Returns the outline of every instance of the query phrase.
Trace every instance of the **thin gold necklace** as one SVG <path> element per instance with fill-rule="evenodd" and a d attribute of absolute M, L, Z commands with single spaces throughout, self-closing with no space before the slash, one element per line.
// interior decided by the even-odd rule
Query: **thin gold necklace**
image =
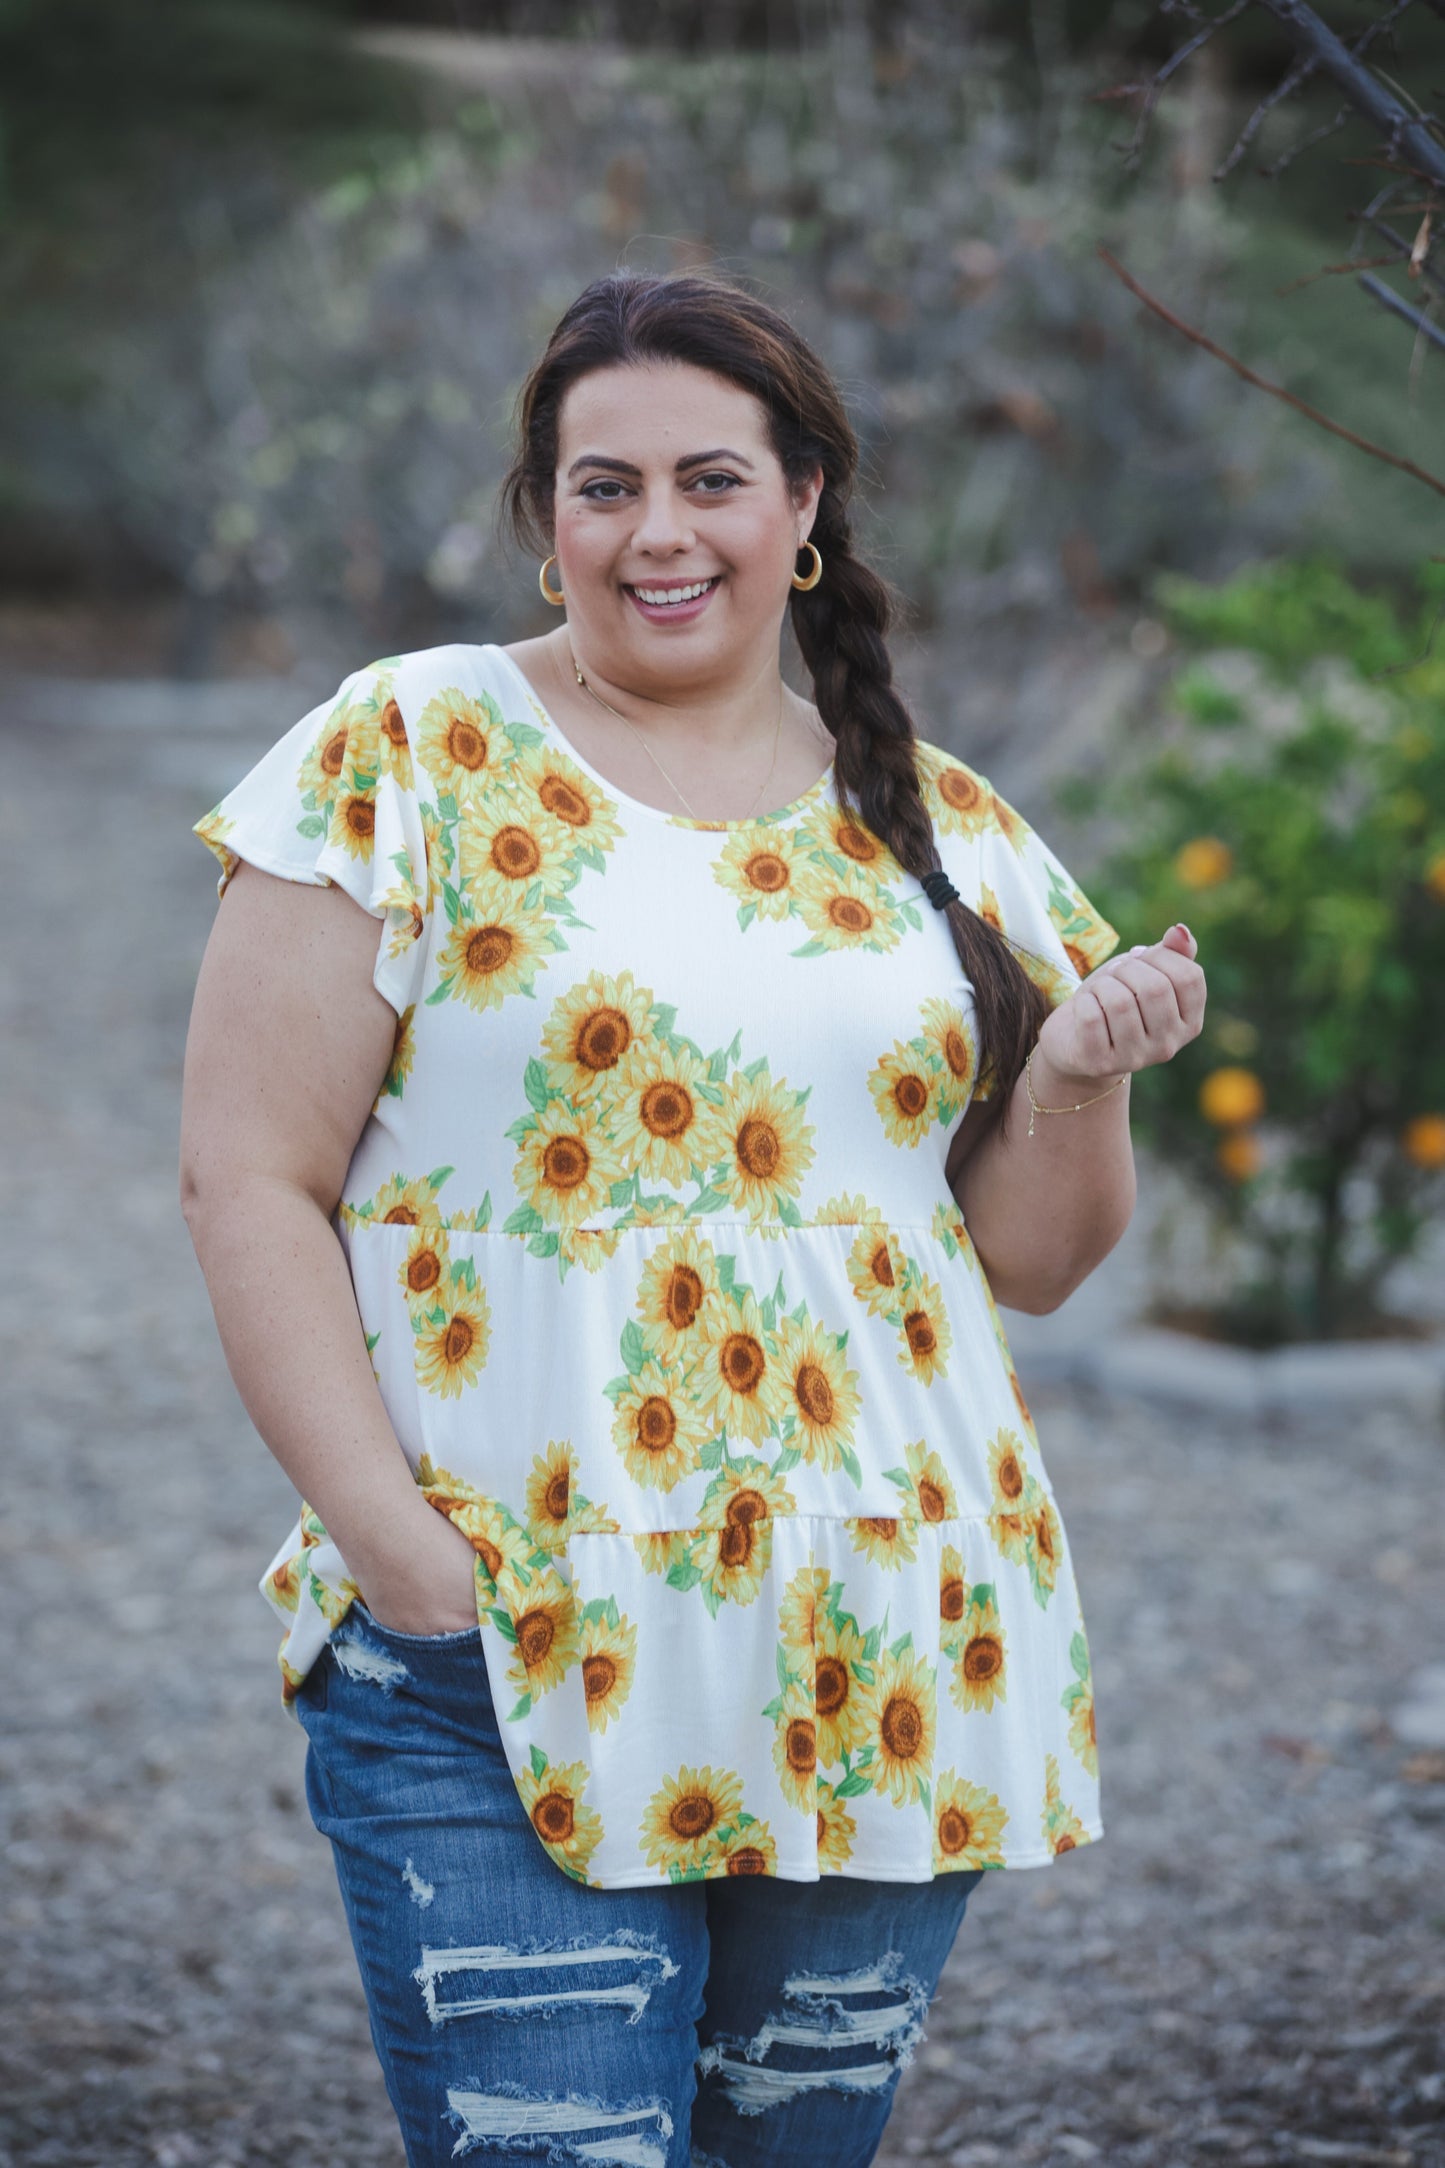
<path fill-rule="evenodd" d="M 600 705 L 624 724 L 637 739 L 670 789 L 678 798 L 690 818 L 696 821 L 700 820 L 676 782 L 669 774 L 645 737 L 628 718 L 598 694 L 585 677 L 577 663 L 569 644 L 568 651 L 577 683 Z M 742 819 L 747 820 L 752 817 L 775 769 L 784 703 L 784 686 L 780 675 L 779 700 L 771 760 L 757 792 Z"/>

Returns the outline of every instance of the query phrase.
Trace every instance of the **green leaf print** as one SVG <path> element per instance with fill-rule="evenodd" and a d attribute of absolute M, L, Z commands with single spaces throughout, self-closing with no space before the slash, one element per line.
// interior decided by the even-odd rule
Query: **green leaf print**
<path fill-rule="evenodd" d="M 524 1693 L 517 1701 L 508 1713 L 507 1721 L 514 1722 L 526 1717 L 530 1712 L 532 1705 L 532 1697 L 530 1693 Z"/>
<path fill-rule="evenodd" d="M 889 1653 L 892 1658 L 896 1659 L 912 1649 L 912 1635 L 910 1631 L 905 1633 L 890 1645 Z"/>
<path fill-rule="evenodd" d="M 718 1187 L 711 1186 L 705 1188 L 688 1205 L 689 1216 L 716 1214 L 729 1203 L 729 1199 L 726 1191 Z"/>
<path fill-rule="evenodd" d="M 454 926 L 458 923 L 461 915 L 461 899 L 459 890 L 450 883 L 443 881 L 442 892 L 447 917 L 450 924 Z"/>
<path fill-rule="evenodd" d="M 296 832 L 308 840 L 315 840 L 325 833 L 326 823 L 319 815 L 311 814 L 296 824 Z"/>
<path fill-rule="evenodd" d="M 491 1606 L 488 1614 L 504 1639 L 515 1646 L 517 1637 L 515 1628 L 509 1612 L 502 1606 Z"/>
<path fill-rule="evenodd" d="M 910 925 L 916 930 L 921 930 L 922 920 L 915 906 L 911 900 L 906 900 L 899 906 L 901 914 Z"/>
<path fill-rule="evenodd" d="M 785 1691 L 772 1699 L 759 1713 L 765 1718 L 775 1722 L 782 1714 L 787 1700 L 786 1687 L 790 1682 L 785 1681 Z"/>
<path fill-rule="evenodd" d="M 524 1093 L 531 1107 L 539 1112 L 545 1109 L 551 1095 L 546 1067 L 540 1059 L 534 1056 L 527 1060 L 524 1076 Z"/>
<path fill-rule="evenodd" d="M 716 1470 L 721 1466 L 724 1456 L 724 1435 L 720 1432 L 700 1447 L 698 1458 L 701 1467 L 708 1470 Z"/>
<path fill-rule="evenodd" d="M 670 1567 L 666 1579 L 666 1584 L 682 1592 L 686 1592 L 699 1585 L 702 1577 L 699 1569 L 690 1558 L 677 1561 Z"/>
<path fill-rule="evenodd" d="M 787 1446 L 779 1453 L 772 1464 L 772 1473 L 783 1474 L 799 1464 L 802 1457 L 801 1450 L 794 1446 Z"/>
<path fill-rule="evenodd" d="M 540 1780 L 547 1772 L 548 1763 L 546 1754 L 538 1745 L 533 1744 L 530 1749 L 530 1761 L 532 1773 L 535 1778 Z"/>
<path fill-rule="evenodd" d="M 632 1199 L 634 1191 L 634 1177 L 625 1177 L 612 1182 L 609 1189 L 609 1204 L 615 1209 L 626 1206 Z"/>
<path fill-rule="evenodd" d="M 780 1192 L 775 1192 L 778 1216 L 782 1224 L 799 1229 L 804 1224 L 800 1210 L 793 1200 Z"/>
<path fill-rule="evenodd" d="M 862 1655 L 870 1663 L 876 1660 L 880 1652 L 882 1643 L 882 1625 L 876 1625 L 869 1629 L 863 1639 Z"/>
<path fill-rule="evenodd" d="M 1088 1650 L 1084 1635 L 1080 1632 L 1076 1632 L 1071 1639 L 1070 1650 L 1071 1663 L 1080 1681 L 1087 1684 L 1090 1676 L 1090 1666 Z M 993 1593 L 990 1588 L 986 1594 L 991 1602 Z M 975 1600 L 985 1592 L 975 1591 Z"/>
<path fill-rule="evenodd" d="M 665 1003 L 657 1003 L 653 1005 L 652 1014 L 657 1032 L 664 1036 L 672 1033 L 675 1029 L 677 1011 L 675 1004 Z"/>
<path fill-rule="evenodd" d="M 858 1771 L 851 1771 L 842 1781 L 833 1788 L 835 1798 L 850 1798 L 869 1792 L 872 1788 L 870 1778 Z"/>
<path fill-rule="evenodd" d="M 754 1082 L 768 1067 L 768 1058 L 765 1054 L 742 1068 L 740 1073 L 747 1082 Z"/>
<path fill-rule="evenodd" d="M 505 724 L 505 733 L 514 748 L 521 750 L 528 750 L 541 745 L 544 741 L 542 732 L 534 726 L 518 721 Z"/>
<path fill-rule="evenodd" d="M 729 1059 L 728 1050 L 718 1050 L 709 1057 L 707 1068 L 708 1081 L 713 1084 L 719 1084 L 726 1075 Z"/>
<path fill-rule="evenodd" d="M 729 1253 L 721 1253 L 716 1259 L 719 1286 L 724 1293 L 731 1293 L 734 1287 L 736 1270 L 736 1257 Z"/>
<path fill-rule="evenodd" d="M 822 942 L 815 939 L 811 939 L 795 949 L 791 953 L 794 957 L 803 958 L 809 958 L 819 956 L 827 953 L 826 945 Z"/>
<path fill-rule="evenodd" d="M 540 1214 L 529 1204 L 521 1204 L 504 1221 L 502 1231 L 507 1234 L 530 1234 L 540 1231 L 543 1225 Z"/>
<path fill-rule="evenodd" d="M 634 1376 L 643 1368 L 648 1357 L 641 1329 L 636 1320 L 629 1319 L 621 1335 L 620 1349 L 624 1363 L 630 1376 Z"/>
<path fill-rule="evenodd" d="M 750 902 L 739 906 L 737 916 L 740 929 L 745 931 L 751 924 L 756 914 L 756 906 Z"/>
<path fill-rule="evenodd" d="M 918 1797 L 927 1812 L 931 1813 L 931 1786 L 928 1780 L 922 1778 L 919 1782 L 918 1791 Z"/>
<path fill-rule="evenodd" d="M 528 1254 L 542 1258 L 549 1258 L 557 1255 L 560 1245 L 560 1238 L 555 1231 L 532 1234 L 527 1243 Z"/>
<path fill-rule="evenodd" d="M 838 1444 L 839 1459 L 857 1488 L 861 1490 L 862 1486 L 861 1468 L 856 1453 L 849 1447 L 840 1442 Z"/>

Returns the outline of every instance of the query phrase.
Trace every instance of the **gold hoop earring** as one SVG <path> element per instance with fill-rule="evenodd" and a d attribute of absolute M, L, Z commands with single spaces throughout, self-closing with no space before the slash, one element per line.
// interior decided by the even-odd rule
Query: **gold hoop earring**
<path fill-rule="evenodd" d="M 795 569 L 792 576 L 792 585 L 795 590 L 805 592 L 810 591 L 818 585 L 822 577 L 823 563 L 820 552 L 810 540 L 799 544 L 799 549 L 810 551 L 813 561 L 812 569 L 806 577 L 800 577 Z"/>
<path fill-rule="evenodd" d="M 553 590 L 548 583 L 548 570 L 558 562 L 555 553 L 544 560 L 539 570 L 539 587 L 544 600 L 556 608 L 565 606 L 566 597 L 562 592 Z"/>

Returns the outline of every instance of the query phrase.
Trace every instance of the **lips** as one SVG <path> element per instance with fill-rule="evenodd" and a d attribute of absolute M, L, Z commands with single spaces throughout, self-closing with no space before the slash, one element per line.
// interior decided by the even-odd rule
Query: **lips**
<path fill-rule="evenodd" d="M 654 625 L 680 624 L 689 623 L 707 609 L 721 581 L 721 575 L 715 575 L 703 581 L 671 582 L 643 585 L 624 584 L 623 590 L 639 615 Z"/>

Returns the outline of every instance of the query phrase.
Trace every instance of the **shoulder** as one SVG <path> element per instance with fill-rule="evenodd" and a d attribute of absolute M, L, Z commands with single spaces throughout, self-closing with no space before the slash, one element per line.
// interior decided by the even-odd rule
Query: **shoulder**
<path fill-rule="evenodd" d="M 920 737 L 915 746 L 921 793 L 937 833 L 974 841 L 990 834 L 999 834 L 1016 850 L 1022 849 L 1032 832 L 1023 817 L 992 785 L 988 778 L 959 757 Z"/>

